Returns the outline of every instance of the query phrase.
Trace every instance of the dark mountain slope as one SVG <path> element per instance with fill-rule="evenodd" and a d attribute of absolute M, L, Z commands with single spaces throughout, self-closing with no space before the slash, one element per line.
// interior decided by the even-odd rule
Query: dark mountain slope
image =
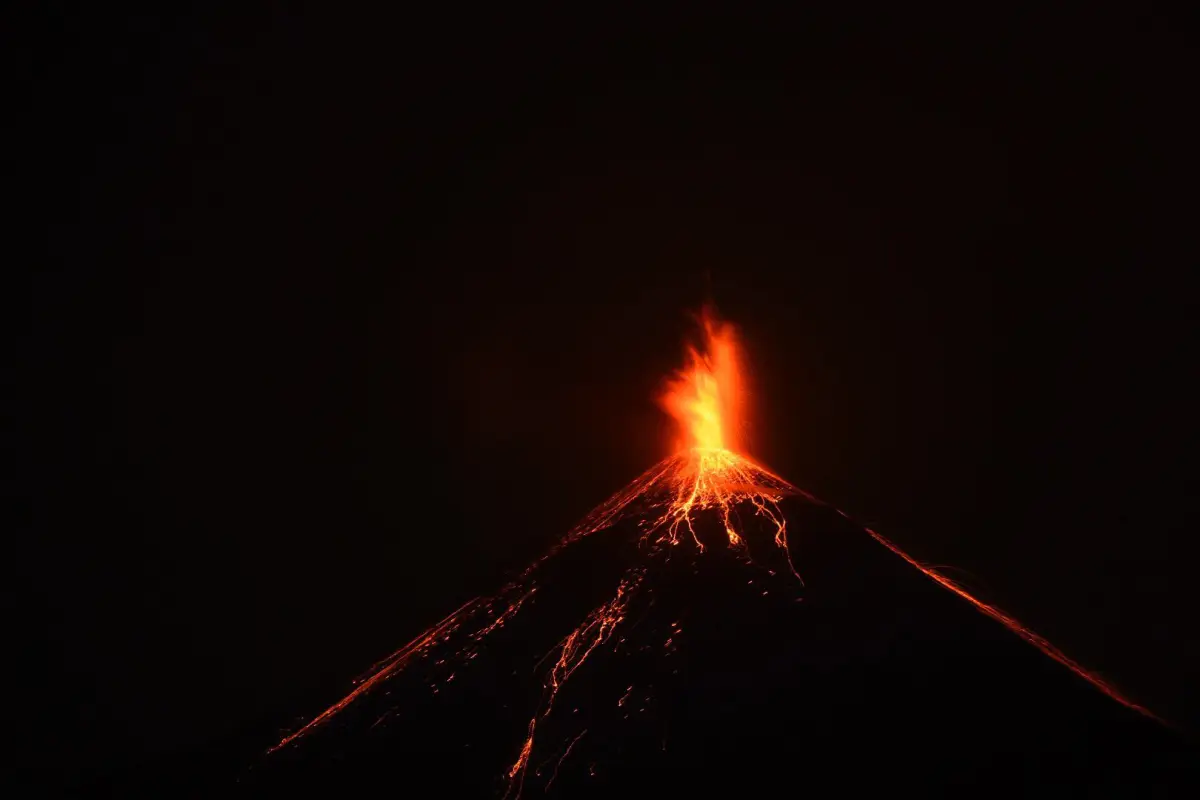
<path fill-rule="evenodd" d="M 496 596 L 460 610 L 393 662 L 384 664 L 346 705 L 242 775 L 238 786 L 252 796 L 321 789 L 343 797 L 374 796 L 384 790 L 416 795 L 607 797 L 714 791 L 791 796 L 814 791 L 882 790 L 940 794 L 1060 793 L 1123 796 L 1150 791 L 1186 795 L 1196 789 L 1196 752 L 1176 732 L 1114 699 L 933 580 L 842 515 L 790 489 L 757 486 L 786 524 L 790 555 L 804 583 L 790 573 L 789 550 L 775 546 L 776 517 L 756 507 L 752 490 L 731 506 L 746 548 L 730 546 L 718 508 L 693 512 L 695 541 L 685 524 L 676 546 L 663 539 L 654 481 L 602 521 L 613 525 L 573 538 Z"/>

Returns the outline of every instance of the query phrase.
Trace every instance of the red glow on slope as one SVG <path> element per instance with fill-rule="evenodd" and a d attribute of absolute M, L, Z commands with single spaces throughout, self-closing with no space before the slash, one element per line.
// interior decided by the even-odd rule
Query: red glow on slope
<path fill-rule="evenodd" d="M 1044 637 L 1031 630 L 1014 618 L 1001 610 L 976 598 L 954 581 L 931 567 L 926 567 L 904 552 L 894 544 L 870 528 L 865 528 L 866 532 L 881 544 L 940 585 L 968 602 L 985 615 L 999 622 L 1022 639 L 1091 684 L 1110 698 L 1127 707 L 1162 723 L 1167 724 L 1149 710 L 1127 698 L 1097 674 L 1087 669 L 1069 657 Z M 847 517 L 839 509 L 838 514 Z"/>
<path fill-rule="evenodd" d="M 286 746 L 315 729 L 383 681 L 400 671 L 415 657 L 419 657 L 440 640 L 458 628 L 480 602 L 478 598 L 465 604 L 438 623 L 386 658 L 378 662 L 357 682 L 356 688 L 340 701 L 295 732 L 283 739 L 267 752 L 273 752 Z"/>

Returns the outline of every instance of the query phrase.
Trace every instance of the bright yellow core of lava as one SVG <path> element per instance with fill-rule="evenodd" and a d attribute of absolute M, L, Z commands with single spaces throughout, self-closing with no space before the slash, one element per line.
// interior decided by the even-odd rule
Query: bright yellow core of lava
<path fill-rule="evenodd" d="M 686 366 L 670 379 L 659 399 L 662 406 L 675 420 L 679 428 L 678 449 L 737 450 L 740 444 L 738 432 L 741 421 L 743 386 L 739 361 L 739 347 L 733 327 L 716 319 L 713 313 L 707 309 L 701 313 L 702 345 L 700 349 L 689 345 Z"/>

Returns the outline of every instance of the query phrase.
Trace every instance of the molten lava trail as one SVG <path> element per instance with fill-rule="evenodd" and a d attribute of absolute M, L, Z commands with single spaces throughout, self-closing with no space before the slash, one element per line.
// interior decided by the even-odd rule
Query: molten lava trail
<path fill-rule="evenodd" d="M 678 451 L 649 469 L 588 514 L 566 536 L 494 596 L 474 599 L 370 669 L 349 694 L 304 726 L 284 737 L 271 751 L 296 744 L 368 693 L 419 663 L 457 670 L 470 666 L 490 638 L 535 603 L 542 568 L 552 557 L 590 537 L 607 535 L 625 522 L 635 525 L 641 558 L 622 572 L 609 598 L 586 611 L 540 663 L 542 690 L 504 775 L 506 797 L 518 797 L 532 776 L 541 776 L 528 765 L 557 759 L 552 775 L 542 788 L 548 788 L 586 730 L 556 742 L 550 751 L 540 738 L 548 720 L 556 714 L 563 689 L 596 653 L 619 649 L 629 617 L 647 590 L 649 572 L 662 568 L 681 547 L 698 559 L 711 547 L 721 544 L 747 563 L 782 556 L 799 587 L 803 583 L 791 552 L 789 527 L 780 504 L 787 496 L 826 506 L 736 450 L 744 394 L 736 339 L 732 329 L 708 313 L 701 317 L 704 347 L 688 349 L 688 366 L 669 381 L 660 402 L 680 426 Z M 944 588 L 952 592 L 1118 702 L 1147 716 L 1155 716 L 1010 616 L 975 597 L 935 569 L 923 565 L 876 532 L 864 529 L 875 540 Z M 671 653 L 681 632 L 678 622 L 661 631 L 663 652 Z M 704 541 L 701 530 L 723 532 L 718 542 Z M 455 677 L 453 671 L 440 683 L 429 684 L 434 693 Z M 622 707 L 630 697 L 631 686 L 617 703 Z"/>

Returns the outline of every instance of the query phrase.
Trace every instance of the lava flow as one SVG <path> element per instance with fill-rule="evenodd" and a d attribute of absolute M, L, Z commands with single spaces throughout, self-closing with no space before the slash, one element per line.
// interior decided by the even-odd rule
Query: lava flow
<path fill-rule="evenodd" d="M 565 550 L 595 536 L 630 531 L 640 557 L 616 574 L 606 599 L 584 610 L 538 663 L 541 688 L 506 767 L 496 769 L 507 796 L 518 796 L 533 778 L 547 790 L 569 757 L 579 760 L 577 745 L 588 729 L 563 712 L 561 698 L 572 677 L 598 654 L 618 652 L 628 629 L 645 621 L 654 602 L 651 576 L 661 572 L 677 553 L 685 553 L 691 565 L 713 557 L 704 553 L 717 545 L 785 591 L 798 593 L 803 585 L 789 545 L 789 525 L 781 506 L 785 498 L 825 505 L 740 453 L 746 401 L 737 336 L 733 328 L 707 312 L 701 316 L 701 344 L 688 350 L 686 366 L 668 381 L 659 402 L 678 424 L 677 452 L 657 464 L 591 512 L 554 547 L 493 596 L 469 602 L 387 658 L 377 663 L 346 697 L 278 743 L 273 751 L 294 743 L 318 729 L 369 692 L 421 662 L 441 670 L 436 680 L 421 679 L 437 693 L 480 656 L 495 633 L 523 618 L 522 612 L 537 606 L 545 565 Z M 869 529 L 867 533 L 909 564 L 1124 705 L 1150 715 L 1013 618 L 979 600 L 935 570 L 921 564 Z M 660 653 L 672 653 L 683 632 L 678 620 L 655 629 Z M 629 685 L 616 704 L 623 713 L 635 687 Z M 788 567 L 777 575 L 774 564 Z"/>

